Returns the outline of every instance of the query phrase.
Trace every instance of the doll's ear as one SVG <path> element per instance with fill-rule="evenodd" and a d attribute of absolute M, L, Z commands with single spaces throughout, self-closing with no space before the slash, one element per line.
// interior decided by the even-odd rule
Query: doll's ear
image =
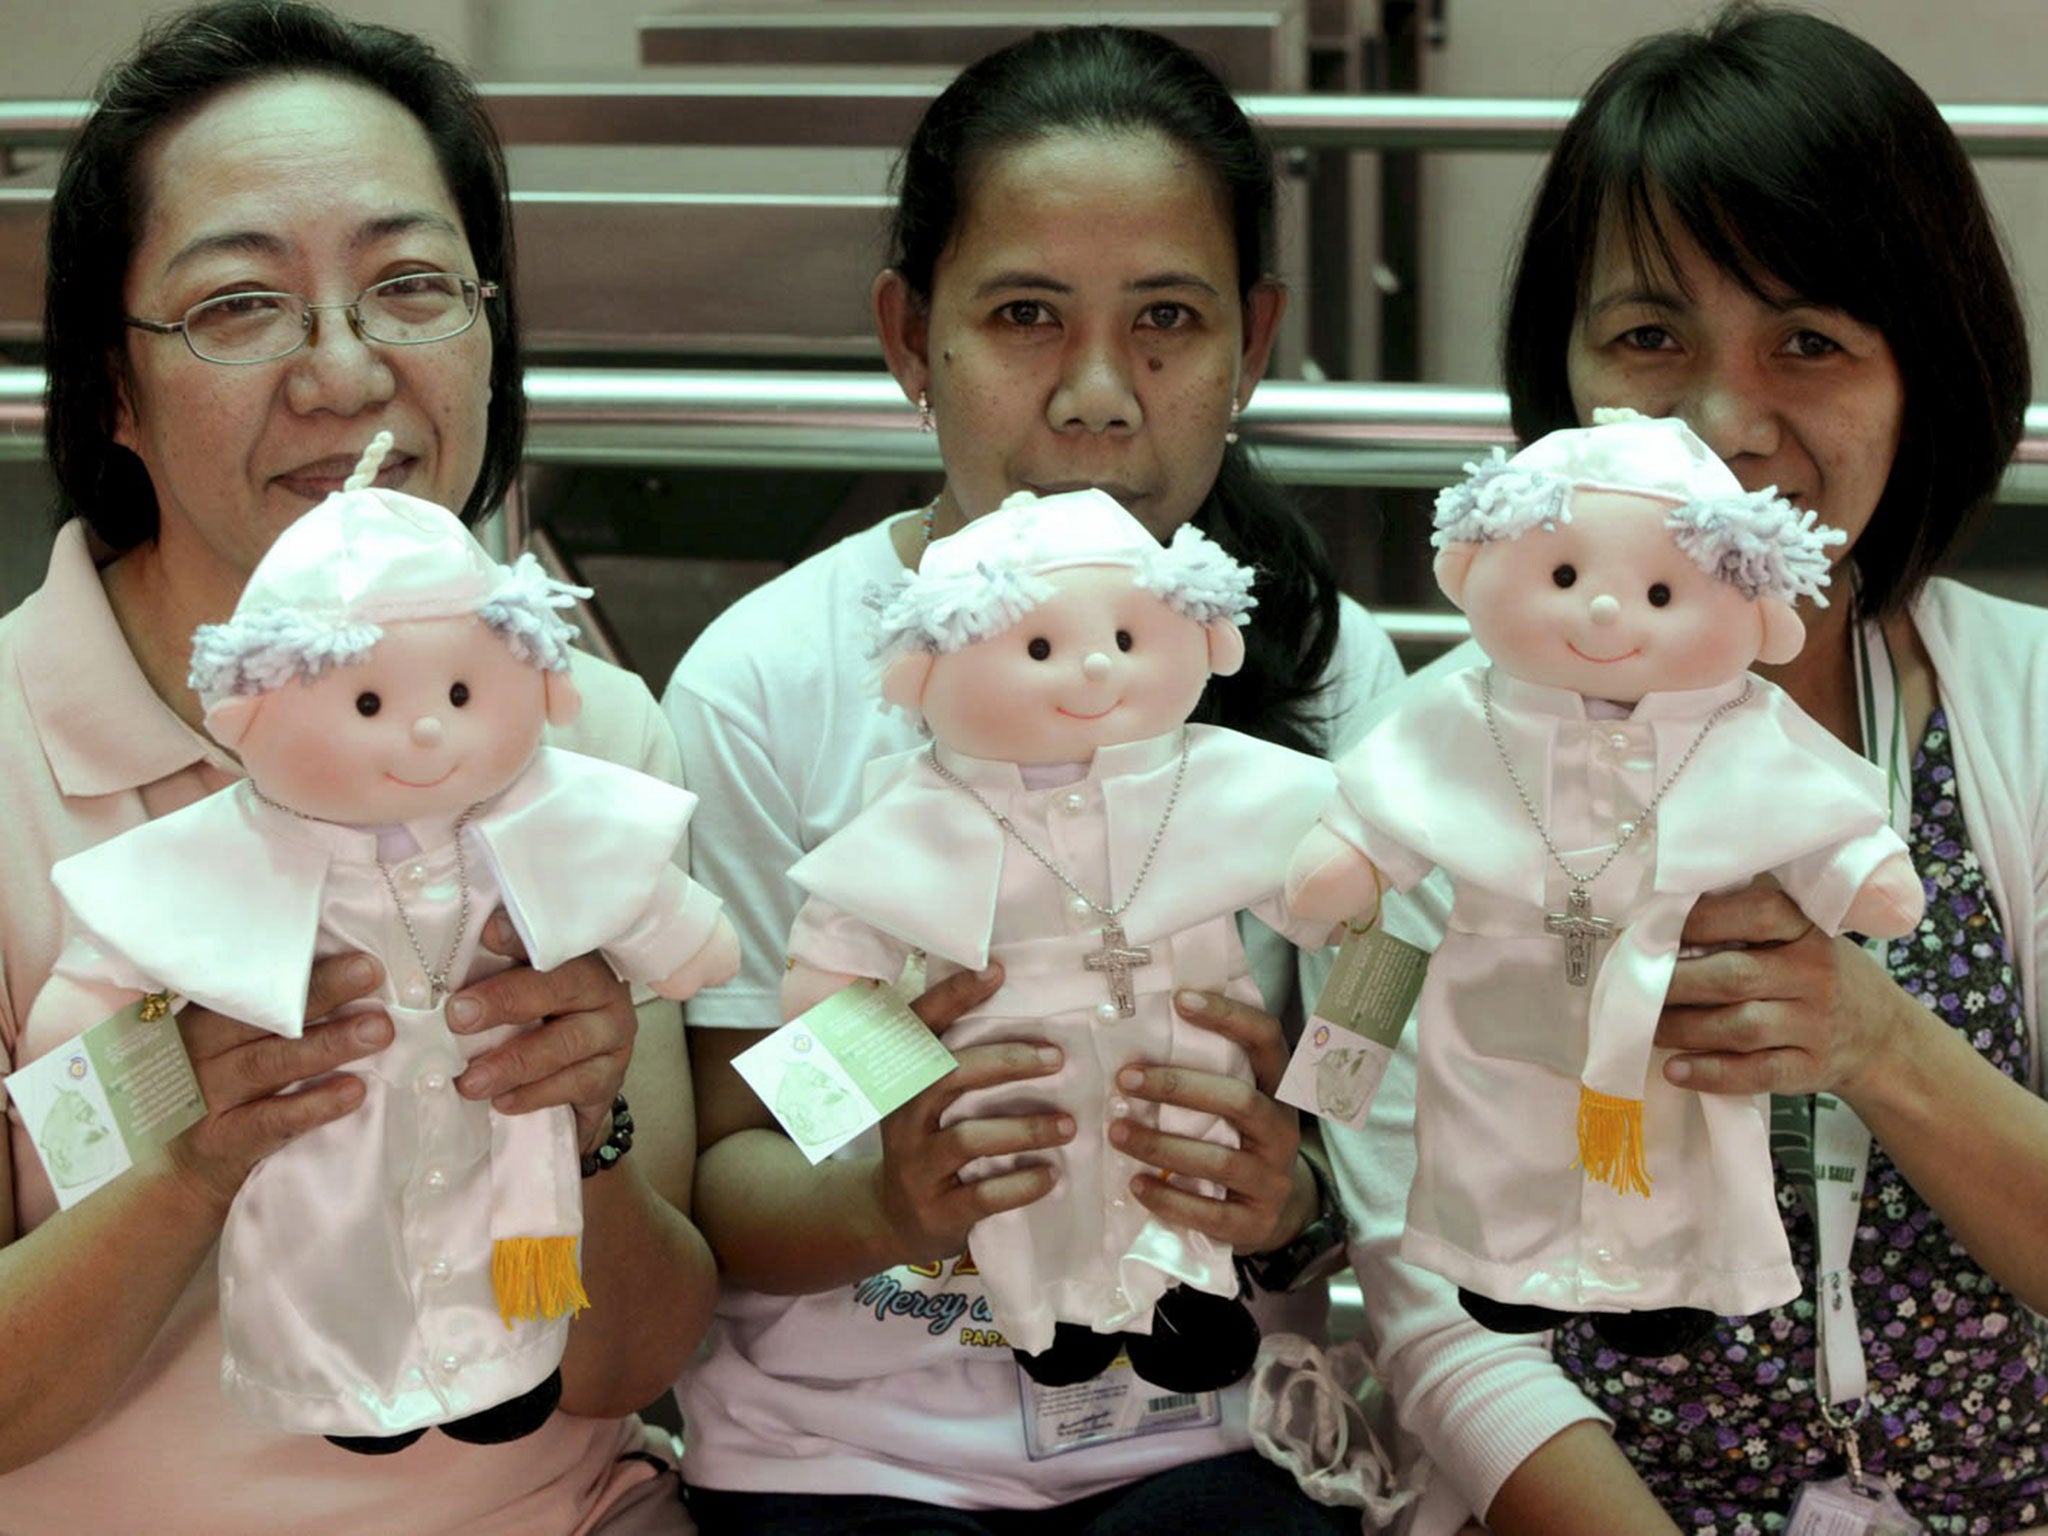
<path fill-rule="evenodd" d="M 238 751 L 264 701 L 265 694 L 229 695 L 217 701 L 206 709 L 203 720 L 206 730 L 223 746 L 232 751 Z"/>
<path fill-rule="evenodd" d="M 1236 674 L 1244 664 L 1246 647 L 1242 629 L 1230 618 L 1217 618 L 1206 623 L 1210 672 L 1216 676 L 1227 677 Z"/>
<path fill-rule="evenodd" d="M 891 660 L 884 668 L 881 680 L 882 697 L 890 704 L 908 710 L 921 710 L 923 697 L 935 659 L 933 653 L 919 648 L 904 653 Z"/>
<path fill-rule="evenodd" d="M 1458 542 L 1445 545 L 1437 554 L 1433 563 L 1434 574 L 1440 588 L 1448 599 L 1463 612 L 1464 607 L 1463 594 L 1471 565 L 1481 546 L 1478 542 Z"/>
<path fill-rule="evenodd" d="M 580 715 L 582 703 L 580 692 L 572 680 L 567 668 L 543 671 L 545 714 L 548 725 L 560 729 L 572 725 Z"/>
<path fill-rule="evenodd" d="M 1806 635 L 1803 622 L 1790 604 L 1778 599 L 1765 597 L 1757 600 L 1762 624 L 1762 638 L 1758 658 L 1764 664 L 1777 665 L 1791 661 L 1802 650 Z"/>

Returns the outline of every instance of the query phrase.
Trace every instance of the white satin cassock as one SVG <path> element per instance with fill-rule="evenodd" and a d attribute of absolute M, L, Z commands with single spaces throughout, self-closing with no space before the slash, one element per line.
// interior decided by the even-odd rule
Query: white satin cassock
<path fill-rule="evenodd" d="M 1250 1080 L 1246 1054 L 1226 1037 L 1179 1020 L 1170 1001 L 1176 987 L 1216 990 L 1262 1005 L 1247 972 L 1235 914 L 1247 910 L 1298 944 L 1321 945 L 1329 925 L 1291 919 L 1280 898 L 1289 854 L 1333 788 L 1329 764 L 1230 730 L 1190 726 L 1187 775 L 1150 871 L 1121 921 L 1129 946 L 1151 947 L 1151 961 L 1130 971 L 1137 1016 L 1103 1018 L 1109 983 L 1083 959 L 1103 947 L 1101 918 L 1001 829 L 968 792 L 938 777 L 924 748 L 872 764 L 864 811 L 794 866 L 790 877 L 809 894 L 789 941 L 791 957 L 822 970 L 894 980 L 913 948 L 929 955 L 929 981 L 997 959 L 1006 969 L 1003 988 L 944 1034 L 949 1049 L 1014 1039 L 1047 1040 L 1065 1053 L 1058 1074 L 960 1095 L 946 1119 L 1063 1111 L 1077 1120 L 1073 1141 L 1051 1152 L 976 1160 L 961 1172 L 971 1182 L 1028 1162 L 1051 1162 L 1059 1179 L 1046 1198 L 976 1223 L 969 1244 L 996 1320 L 1010 1346 L 1033 1354 L 1050 1346 L 1059 1321 L 1107 1332 L 1150 1333 L 1153 1303 L 1175 1283 L 1227 1297 L 1238 1289 L 1228 1245 L 1154 1218 L 1129 1192 L 1129 1179 L 1145 1167 L 1107 1142 L 1116 1113 L 1174 1134 L 1236 1146 L 1236 1130 L 1221 1117 L 1122 1097 L 1114 1074 L 1129 1062 L 1179 1065 Z M 1170 800 L 1181 744 L 1180 733 L 1100 749 L 1079 781 L 1033 791 L 1014 764 L 970 758 L 938 747 L 939 758 L 1096 900 L 1112 908 L 1129 893 Z"/>
<path fill-rule="evenodd" d="M 453 1089 L 468 1060 L 517 1033 L 512 1025 L 465 1037 L 449 1032 L 377 865 L 378 833 L 299 817 L 261 801 L 245 781 L 58 864 L 53 872 L 71 927 L 65 950 L 34 1011 L 36 1026 L 75 1033 L 106 1015 L 111 994 L 164 991 L 285 1037 L 300 1035 L 312 961 L 357 949 L 377 955 L 387 974 L 377 993 L 343 1011 L 387 1010 L 396 1034 L 382 1051 L 346 1066 L 368 1089 L 360 1107 L 274 1151 L 253 1169 L 229 1211 L 219 1253 L 224 1393 L 243 1410 L 291 1432 L 382 1437 L 463 1417 L 530 1391 L 560 1363 L 569 1317 L 502 1319 L 492 1279 L 493 1243 L 505 1238 L 576 1238 L 582 1229 L 573 1113 L 566 1107 L 508 1116 Z M 520 779 L 473 815 L 461 834 L 472 897 L 463 933 L 452 818 L 407 826 L 418 852 L 387 862 L 424 954 L 438 961 L 453 939 L 456 989 L 511 964 L 479 947 L 483 926 L 502 905 L 539 970 L 596 949 L 627 980 L 668 976 L 711 937 L 722 903 L 672 865 L 696 797 L 650 777 L 569 751 L 542 747 Z"/>

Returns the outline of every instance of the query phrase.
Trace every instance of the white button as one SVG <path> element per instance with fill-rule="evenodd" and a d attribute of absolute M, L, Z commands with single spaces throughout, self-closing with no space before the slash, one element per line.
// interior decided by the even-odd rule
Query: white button
<path fill-rule="evenodd" d="M 403 868 L 402 877 L 406 884 L 416 888 L 424 884 L 428 878 L 428 870 L 426 864 L 420 861 L 412 861 Z"/>
<path fill-rule="evenodd" d="M 1615 1257 L 1613 1250 L 1605 1246 L 1595 1249 L 1594 1257 L 1597 1264 L 1603 1267 L 1611 1265 Z"/>
<path fill-rule="evenodd" d="M 437 1258 L 428 1265 L 426 1273 L 429 1279 L 438 1282 L 447 1280 L 452 1272 L 452 1266 L 449 1260 L 445 1258 Z"/>
<path fill-rule="evenodd" d="M 446 1088 L 448 1081 L 447 1074 L 438 1070 L 431 1070 L 420 1075 L 417 1081 L 417 1086 L 422 1092 L 437 1093 Z"/>
<path fill-rule="evenodd" d="M 461 1357 L 452 1352 L 446 1352 L 439 1357 L 436 1363 L 438 1367 L 444 1374 L 453 1375 L 459 1371 L 463 1363 Z"/>
<path fill-rule="evenodd" d="M 1106 1023 L 1115 1023 L 1121 1016 L 1117 1004 L 1113 1001 L 1106 1001 L 1097 1005 L 1095 1012 L 1099 1021 Z"/>
<path fill-rule="evenodd" d="M 1626 748 L 1628 744 L 1628 738 L 1625 733 L 1617 731 L 1609 735 L 1608 740 L 1610 746 L 1616 751 L 1620 751 Z"/>
<path fill-rule="evenodd" d="M 447 1173 L 443 1168 L 433 1167 L 426 1172 L 422 1181 L 424 1187 L 430 1191 L 439 1192 L 445 1190 L 449 1182 Z"/>
<path fill-rule="evenodd" d="M 1118 1286 L 1113 1289 L 1112 1294 L 1115 1300 L 1119 1302 L 1127 1302 L 1128 1298 L 1125 1290 L 1122 1286 Z"/>
<path fill-rule="evenodd" d="M 1628 820 L 1620 823 L 1617 829 L 1619 836 L 1624 838 L 1632 836 L 1636 829 L 1636 823 Z"/>
<path fill-rule="evenodd" d="M 1119 1194 L 1112 1197 L 1108 1203 L 1111 1209 L 1121 1210 L 1127 1207 L 1128 1201 L 1125 1195 Z"/>
<path fill-rule="evenodd" d="M 400 989 L 400 1000 L 409 1007 L 420 1008 L 426 1005 L 430 996 L 429 986 L 424 979 L 414 978 L 406 982 Z"/>
<path fill-rule="evenodd" d="M 1129 1116 L 1131 1107 L 1129 1101 L 1120 1095 L 1110 1097 L 1108 1104 L 1109 1113 L 1113 1119 L 1121 1119 Z"/>
<path fill-rule="evenodd" d="M 1072 790 L 1061 797 L 1059 802 L 1062 809 L 1070 813 L 1080 813 L 1088 807 L 1088 797 L 1082 790 Z"/>
<path fill-rule="evenodd" d="M 1094 913 L 1094 909 L 1090 902 L 1084 897 L 1077 895 L 1069 898 L 1068 907 L 1070 914 L 1077 918 L 1086 919 Z"/>

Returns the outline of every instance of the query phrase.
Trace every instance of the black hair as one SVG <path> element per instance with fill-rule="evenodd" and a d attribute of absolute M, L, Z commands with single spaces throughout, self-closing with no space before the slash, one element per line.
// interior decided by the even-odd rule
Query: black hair
<path fill-rule="evenodd" d="M 1868 43 L 1819 16 L 1737 2 L 1699 31 L 1668 32 L 1640 41 L 1602 72 L 1566 129 L 1539 188 L 1513 276 L 1503 343 L 1503 368 L 1516 434 L 1524 441 L 1576 423 L 1565 360 L 1605 218 L 1621 219 L 1638 266 L 1670 262 L 1672 233 L 1658 217 L 1663 209 L 1717 266 L 1760 298 L 1775 284 L 1877 329 L 1895 356 L 1906 391 L 1900 444 L 1880 501 L 1854 552 L 1865 612 L 1899 610 L 1940 565 L 1972 513 L 1991 497 L 2022 433 L 2031 387 L 2025 320 L 1992 218 L 1966 155 L 1931 100 L 1897 65 Z"/>
<path fill-rule="evenodd" d="M 390 97 L 420 121 L 461 219 L 479 275 L 500 286 L 500 297 L 483 305 L 493 344 L 484 460 L 462 515 L 471 520 L 494 507 L 515 481 L 523 448 L 525 409 L 513 288 L 513 236 L 502 151 L 474 87 L 464 72 L 411 33 L 347 20 L 297 0 L 228 0 L 179 13 L 146 33 L 134 54 L 105 73 L 96 92 L 97 106 L 69 147 L 52 197 L 47 244 L 44 352 L 48 373 L 47 452 L 59 486 L 59 519 L 80 515 L 109 546 L 122 551 L 157 537 L 159 507 L 141 459 L 112 440 L 127 354 L 123 291 L 148 198 L 143 161 L 152 138 L 227 88 L 271 75 L 314 74 L 356 82 Z"/>
<path fill-rule="evenodd" d="M 1156 134 L 1193 152 L 1214 177 L 1230 220 L 1242 302 L 1271 272 L 1276 181 L 1272 155 L 1215 72 L 1192 52 L 1156 33 L 1114 25 L 1044 30 L 980 59 L 960 74 L 927 110 L 896 168 L 889 262 L 921 305 L 930 301 L 936 265 L 958 230 L 978 172 L 995 151 L 1060 134 Z M 1213 679 L 1194 716 L 1302 750 L 1321 751 L 1328 745 L 1315 701 L 1338 640 L 1338 585 L 1328 553 L 1305 517 L 1281 489 L 1255 469 L 1239 446 L 1227 445 L 1216 481 L 1192 523 L 1234 556 L 1258 569 L 1258 610 L 1247 635 L 1247 663 L 1234 677 Z"/>

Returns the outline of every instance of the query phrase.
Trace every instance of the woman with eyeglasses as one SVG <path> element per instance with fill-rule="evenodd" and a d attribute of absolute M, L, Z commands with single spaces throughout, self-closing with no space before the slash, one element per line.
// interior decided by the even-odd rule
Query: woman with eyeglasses
<path fill-rule="evenodd" d="M 65 1042 L 24 1036 L 24 1025 L 62 937 L 50 864 L 233 782 L 240 766 L 204 734 L 186 676 L 194 627 L 223 619 L 277 533 L 339 486 L 374 433 L 395 438 L 377 482 L 478 516 L 502 498 L 518 466 L 524 421 L 502 156 L 470 82 L 415 37 L 277 0 L 237 0 L 173 18 L 112 72 L 64 164 L 51 206 L 46 320 L 49 449 L 65 516 L 44 585 L 0 625 L 0 1069 L 19 1069 Z M 672 1381 L 705 1330 L 716 1280 L 707 1247 L 685 1215 L 693 1158 L 687 1061 L 674 1008 L 656 1005 L 641 1032 L 627 990 L 594 955 L 544 974 L 517 965 L 451 998 L 449 1027 L 463 1033 L 540 1019 L 539 1027 L 477 1055 L 453 1087 L 510 1113 L 571 1105 L 585 1156 L 621 1142 L 620 1084 L 652 1106 L 631 1156 L 584 1184 L 583 1278 L 593 1305 L 571 1327 L 559 1412 L 515 1446 L 475 1446 L 434 1434 L 391 1456 L 353 1456 L 317 1436 L 287 1436 L 236 1415 L 221 1399 L 214 1246 L 229 1205 L 254 1163 L 288 1140 L 356 1110 L 364 1089 L 346 1069 L 391 1038 L 383 1013 L 360 1013 L 287 1042 L 192 1005 L 178 1021 L 207 1104 L 203 1120 L 104 1189 L 64 1212 L 17 1116 L 0 1163 L 0 1525 L 14 1536 L 72 1530 L 617 1532 L 682 1528 L 673 1474 L 630 1415 Z M 556 743 L 674 778 L 677 754 L 658 710 L 637 679 L 578 657 L 584 719 Z M 367 956 L 336 956 L 313 967 L 307 1019 L 374 991 L 382 977 Z M 419 1286 L 438 1273 L 423 1251 Z"/>

